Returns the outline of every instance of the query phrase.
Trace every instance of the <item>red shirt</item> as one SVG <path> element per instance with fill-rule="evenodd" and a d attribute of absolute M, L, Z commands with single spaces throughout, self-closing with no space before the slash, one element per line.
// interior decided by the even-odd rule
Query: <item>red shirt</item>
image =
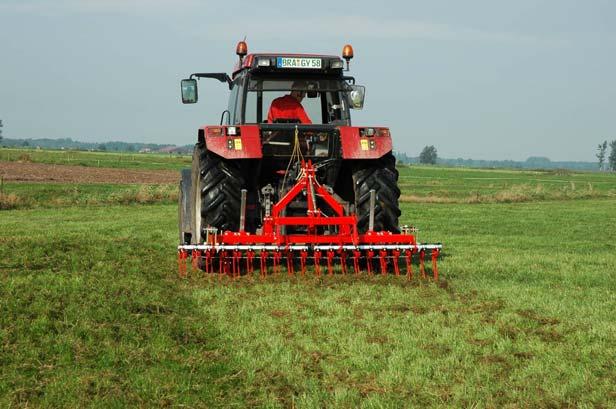
<path fill-rule="evenodd" d="M 285 96 L 277 98 L 273 100 L 268 113 L 268 123 L 273 123 L 277 119 L 298 119 L 303 124 L 310 124 L 312 123 L 301 104 L 291 95 L 285 95 Z"/>

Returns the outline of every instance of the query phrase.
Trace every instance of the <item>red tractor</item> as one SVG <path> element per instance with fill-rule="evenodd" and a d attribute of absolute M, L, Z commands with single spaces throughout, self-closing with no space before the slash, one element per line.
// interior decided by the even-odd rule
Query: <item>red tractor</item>
<path fill-rule="evenodd" d="M 237 45 L 238 62 L 230 77 L 225 73 L 196 73 L 181 82 L 182 103 L 196 103 L 198 99 L 197 79 L 212 78 L 227 84 L 230 90 L 229 107 L 223 111 L 219 125 L 205 126 L 199 128 L 191 168 L 182 172 L 179 216 L 180 258 L 192 257 L 195 265 L 203 269 L 232 274 L 252 270 L 256 256 L 262 270 L 271 264 L 275 268 L 285 259 L 291 272 L 299 259 L 303 273 L 309 259 L 320 272 L 321 257 L 326 258 L 329 272 L 335 260 L 346 272 L 347 256 L 354 259 L 354 268 L 372 270 L 372 258 L 378 259 L 383 270 L 390 263 L 398 271 L 398 257 L 408 250 L 408 263 L 415 252 L 420 254 L 422 272 L 424 250 L 432 250 L 434 268 L 440 245 L 418 244 L 408 228 L 401 233 L 398 221 L 400 215 L 398 179 L 390 132 L 386 127 L 351 126 L 351 110 L 363 108 L 365 91 L 347 72 L 353 49 L 349 44 L 342 49 L 347 68 L 338 56 L 291 54 L 247 54 L 246 42 Z"/>

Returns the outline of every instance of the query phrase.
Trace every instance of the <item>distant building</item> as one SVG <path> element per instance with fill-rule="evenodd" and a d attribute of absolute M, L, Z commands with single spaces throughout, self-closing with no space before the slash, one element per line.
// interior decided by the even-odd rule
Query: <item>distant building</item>
<path fill-rule="evenodd" d="M 177 152 L 178 148 L 175 146 L 166 146 L 159 149 L 158 152 L 163 153 L 173 153 Z"/>

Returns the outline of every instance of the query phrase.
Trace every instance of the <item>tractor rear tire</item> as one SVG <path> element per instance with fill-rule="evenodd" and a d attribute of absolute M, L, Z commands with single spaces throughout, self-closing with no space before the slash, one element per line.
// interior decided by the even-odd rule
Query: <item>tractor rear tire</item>
<path fill-rule="evenodd" d="M 397 184 L 399 174 L 395 166 L 395 157 L 389 153 L 377 160 L 363 160 L 356 165 L 352 175 L 355 195 L 355 206 L 358 222 L 358 232 L 365 233 L 369 228 L 370 202 L 370 190 L 375 190 L 376 196 L 374 214 L 374 231 L 387 231 L 395 233 L 399 233 L 398 219 L 401 214 L 399 206 L 400 189 Z"/>
<path fill-rule="evenodd" d="M 236 162 L 225 159 L 207 150 L 203 143 L 195 144 L 192 163 L 193 203 L 192 209 L 194 226 L 193 231 L 193 244 L 201 243 L 205 240 L 204 228 L 213 227 L 217 228 L 219 233 L 223 231 L 235 231 L 239 230 L 241 191 L 245 184 L 240 168 Z"/>

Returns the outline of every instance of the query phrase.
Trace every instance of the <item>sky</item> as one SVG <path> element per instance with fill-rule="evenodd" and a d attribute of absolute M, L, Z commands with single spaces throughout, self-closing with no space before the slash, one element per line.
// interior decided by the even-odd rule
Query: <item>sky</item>
<path fill-rule="evenodd" d="M 337 2 L 317 0 L 306 2 L 274 1 L 226 2 L 187 0 L 0 0 L 0 117 L 4 124 L 3 135 L 8 138 L 68 138 L 90 142 L 121 141 L 185 145 L 195 142 L 198 126 L 219 123 L 221 112 L 226 108 L 229 90 L 216 80 L 200 80 L 198 105 L 181 105 L 179 81 L 194 72 L 230 72 L 236 60 L 235 44 L 246 36 L 249 52 L 296 52 L 340 55 L 344 44 L 352 44 L 355 53 L 350 72 L 367 89 L 364 110 L 353 112 L 353 125 L 390 126 L 395 149 L 416 157 L 425 145 L 434 145 L 441 157 L 456 158 L 524 160 L 530 156 L 548 156 L 551 160 L 594 161 L 598 143 L 616 138 L 616 2 L 612 0 L 567 0 L 367 1 Z"/>

